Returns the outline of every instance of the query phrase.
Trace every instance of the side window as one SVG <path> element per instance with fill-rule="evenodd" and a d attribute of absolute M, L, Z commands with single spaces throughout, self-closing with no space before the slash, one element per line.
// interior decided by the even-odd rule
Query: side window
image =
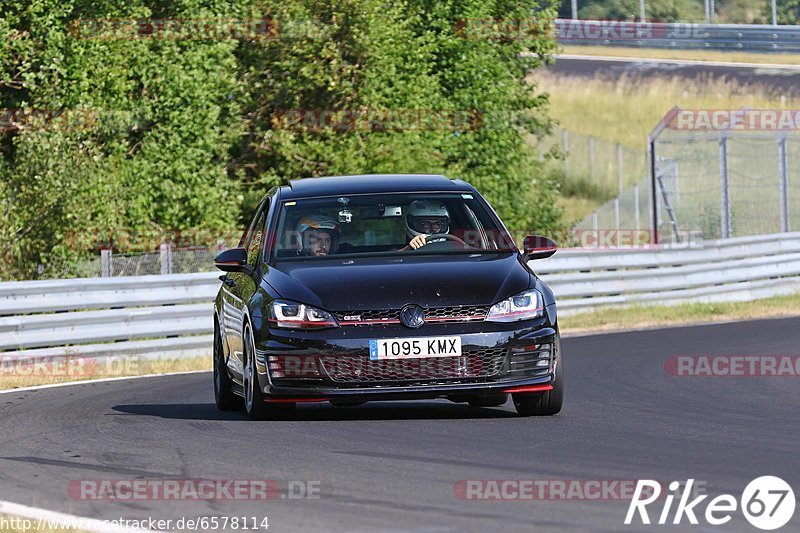
<path fill-rule="evenodd" d="M 248 224 L 245 228 L 245 230 L 238 244 L 238 247 L 247 249 L 251 240 L 254 228 L 258 227 L 257 226 L 257 220 L 261 218 L 264 202 L 262 201 L 257 207 L 254 212 L 253 216 Z"/>
<path fill-rule="evenodd" d="M 268 201 L 261 208 L 260 213 L 257 218 L 256 222 L 250 229 L 248 237 L 248 241 L 245 245 L 248 253 L 248 263 L 254 270 L 257 264 L 259 255 L 263 246 L 266 217 L 268 212 Z"/>

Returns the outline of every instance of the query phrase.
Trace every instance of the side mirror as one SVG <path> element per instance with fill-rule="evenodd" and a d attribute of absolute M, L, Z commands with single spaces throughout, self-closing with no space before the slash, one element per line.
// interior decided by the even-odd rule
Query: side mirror
<path fill-rule="evenodd" d="M 227 272 L 245 272 L 250 273 L 253 271 L 247 263 L 247 250 L 243 248 L 232 248 L 217 255 L 214 261 L 217 269 Z"/>
<path fill-rule="evenodd" d="M 534 235 L 524 237 L 523 246 L 524 254 L 529 260 L 542 259 L 552 256 L 557 250 L 557 244 L 552 240 L 546 237 Z"/>

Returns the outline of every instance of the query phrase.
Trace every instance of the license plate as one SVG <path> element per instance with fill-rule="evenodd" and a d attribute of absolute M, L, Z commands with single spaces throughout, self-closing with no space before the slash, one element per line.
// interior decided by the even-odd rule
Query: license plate
<path fill-rule="evenodd" d="M 424 358 L 429 357 L 449 357 L 462 355 L 460 337 L 425 337 L 369 340 L 370 360 Z"/>

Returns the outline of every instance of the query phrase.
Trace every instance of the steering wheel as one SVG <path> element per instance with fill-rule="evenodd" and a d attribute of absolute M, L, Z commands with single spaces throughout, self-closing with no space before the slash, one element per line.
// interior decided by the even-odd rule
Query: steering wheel
<path fill-rule="evenodd" d="M 462 244 L 462 245 L 466 246 L 466 243 L 461 239 L 454 235 L 447 233 L 449 234 L 435 234 L 427 235 L 425 239 L 427 244 L 431 242 L 431 241 L 443 238 L 447 240 Z"/>
<path fill-rule="evenodd" d="M 424 236 L 427 245 L 433 240 L 445 239 L 447 241 L 462 245 L 466 247 L 468 246 L 463 240 L 456 236 L 451 234 L 432 234 Z M 406 246 L 397 251 L 408 251 L 413 249 L 407 244 Z M 423 248 L 419 248 L 416 250 L 420 250 Z M 438 244 L 444 244 L 443 242 Z"/>

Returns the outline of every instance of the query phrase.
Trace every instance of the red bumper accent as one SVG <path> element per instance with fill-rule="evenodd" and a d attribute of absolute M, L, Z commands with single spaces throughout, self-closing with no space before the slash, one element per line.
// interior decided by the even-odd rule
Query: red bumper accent
<path fill-rule="evenodd" d="M 533 393 L 544 392 L 549 391 L 553 389 L 553 384 L 545 384 L 543 385 L 534 385 L 517 387 L 506 389 L 502 392 L 507 393 Z"/>
<path fill-rule="evenodd" d="M 270 403 L 320 403 L 329 401 L 329 398 L 319 397 L 321 398 L 305 398 L 301 397 L 295 398 L 269 398 L 269 397 L 265 399 L 265 402 Z"/>

